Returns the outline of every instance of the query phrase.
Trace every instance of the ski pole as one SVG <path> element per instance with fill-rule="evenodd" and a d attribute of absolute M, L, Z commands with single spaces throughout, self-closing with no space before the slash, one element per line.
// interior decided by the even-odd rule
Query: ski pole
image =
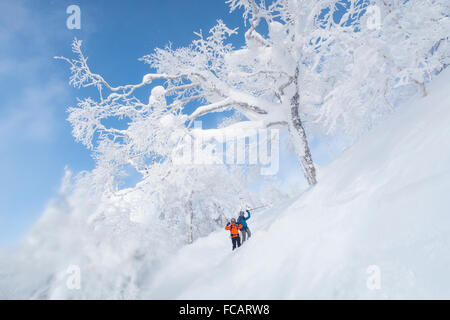
<path fill-rule="evenodd" d="M 269 207 L 269 205 L 263 205 L 265 206 L 255 207 L 257 208 L 246 209 L 249 211 L 251 211 L 263 208 Z"/>

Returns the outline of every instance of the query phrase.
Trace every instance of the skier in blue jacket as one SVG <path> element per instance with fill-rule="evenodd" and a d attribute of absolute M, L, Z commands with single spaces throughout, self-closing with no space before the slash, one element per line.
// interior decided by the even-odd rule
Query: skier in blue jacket
<path fill-rule="evenodd" d="M 246 221 L 246 220 L 250 219 L 251 215 L 250 216 L 250 211 L 247 209 L 246 211 L 248 215 L 248 217 L 245 217 L 245 215 L 244 211 L 240 211 L 239 217 L 237 221 L 237 223 L 242 225 L 241 233 L 242 237 L 242 242 L 243 244 L 246 240 L 247 234 L 249 239 L 251 237 L 251 233 Z"/>

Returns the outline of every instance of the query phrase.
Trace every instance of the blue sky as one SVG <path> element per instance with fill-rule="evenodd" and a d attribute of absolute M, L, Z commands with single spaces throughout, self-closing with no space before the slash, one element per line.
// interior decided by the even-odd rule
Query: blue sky
<path fill-rule="evenodd" d="M 87 150 L 80 144 L 74 142 L 69 124 L 66 120 L 66 107 L 76 104 L 76 97 L 82 93 L 68 85 L 69 69 L 67 64 L 53 59 L 55 55 L 71 57 L 70 44 L 74 37 L 82 39 L 84 50 L 94 71 L 101 74 L 113 85 L 140 82 L 148 67 L 137 59 L 153 51 L 155 47 L 165 46 L 170 40 L 174 47 L 188 45 L 194 37 L 193 32 L 201 29 L 206 32 L 214 25 L 217 19 L 221 19 L 229 26 L 244 29 L 240 11 L 230 14 L 224 0 L 170 0 L 126 1 L 86 0 L 82 1 L 50 0 L 9 0 L 0 2 L 0 137 L 0 244 L 10 244 L 16 242 L 33 224 L 43 211 L 49 200 L 56 195 L 66 165 L 75 172 L 92 169 L 94 164 Z M 70 30 L 66 28 L 66 8 L 74 3 L 81 8 L 81 30 Z M 242 34 L 234 38 L 236 47 L 242 45 Z"/>

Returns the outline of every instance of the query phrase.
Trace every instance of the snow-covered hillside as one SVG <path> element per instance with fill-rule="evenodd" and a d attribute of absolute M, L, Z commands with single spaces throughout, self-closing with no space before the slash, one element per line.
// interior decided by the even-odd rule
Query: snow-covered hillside
<path fill-rule="evenodd" d="M 410 102 L 320 172 L 319 183 L 299 197 L 265 212 L 255 212 L 249 222 L 254 236 L 234 253 L 226 230 L 220 230 L 179 250 L 156 225 L 143 230 L 139 225 L 114 223 L 115 216 L 111 215 L 93 230 L 85 224 L 96 204 L 80 202 L 82 195 L 76 197 L 76 210 L 69 211 L 73 200 L 67 199 L 63 206 L 51 206 L 19 251 L 1 257 L 0 272 L 0 298 L 59 298 L 154 298 L 220 299 L 364 298 L 450 298 L 450 196 L 450 98 L 450 70 L 447 69 L 429 85 L 427 98 L 412 97 Z M 81 284 L 79 290 L 73 290 L 67 283 L 70 272 L 69 265 L 80 266 Z M 379 275 L 379 289 L 375 289 L 369 282 Z"/>
<path fill-rule="evenodd" d="M 255 213 L 249 223 L 255 235 L 236 252 L 231 252 L 231 244 L 225 229 L 184 248 L 168 264 L 163 266 L 154 279 L 143 291 L 143 297 L 152 298 L 252 299 L 343 298 L 450 298 L 450 164 L 450 70 L 446 70 L 431 84 L 427 98 L 415 97 L 395 114 L 321 172 L 319 183 L 295 201 L 263 213 Z M 379 287 L 369 284 L 379 274 Z"/>

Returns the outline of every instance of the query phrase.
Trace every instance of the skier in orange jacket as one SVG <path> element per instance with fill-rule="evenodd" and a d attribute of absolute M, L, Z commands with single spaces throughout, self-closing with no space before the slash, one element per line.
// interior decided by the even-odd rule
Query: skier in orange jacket
<path fill-rule="evenodd" d="M 231 235 L 232 243 L 233 247 L 232 248 L 233 251 L 236 247 L 240 247 L 241 243 L 240 239 L 239 230 L 242 229 L 242 225 L 236 223 L 236 219 L 232 218 L 234 219 L 231 219 L 231 224 L 230 222 L 225 226 L 225 230 L 229 230 Z"/>

